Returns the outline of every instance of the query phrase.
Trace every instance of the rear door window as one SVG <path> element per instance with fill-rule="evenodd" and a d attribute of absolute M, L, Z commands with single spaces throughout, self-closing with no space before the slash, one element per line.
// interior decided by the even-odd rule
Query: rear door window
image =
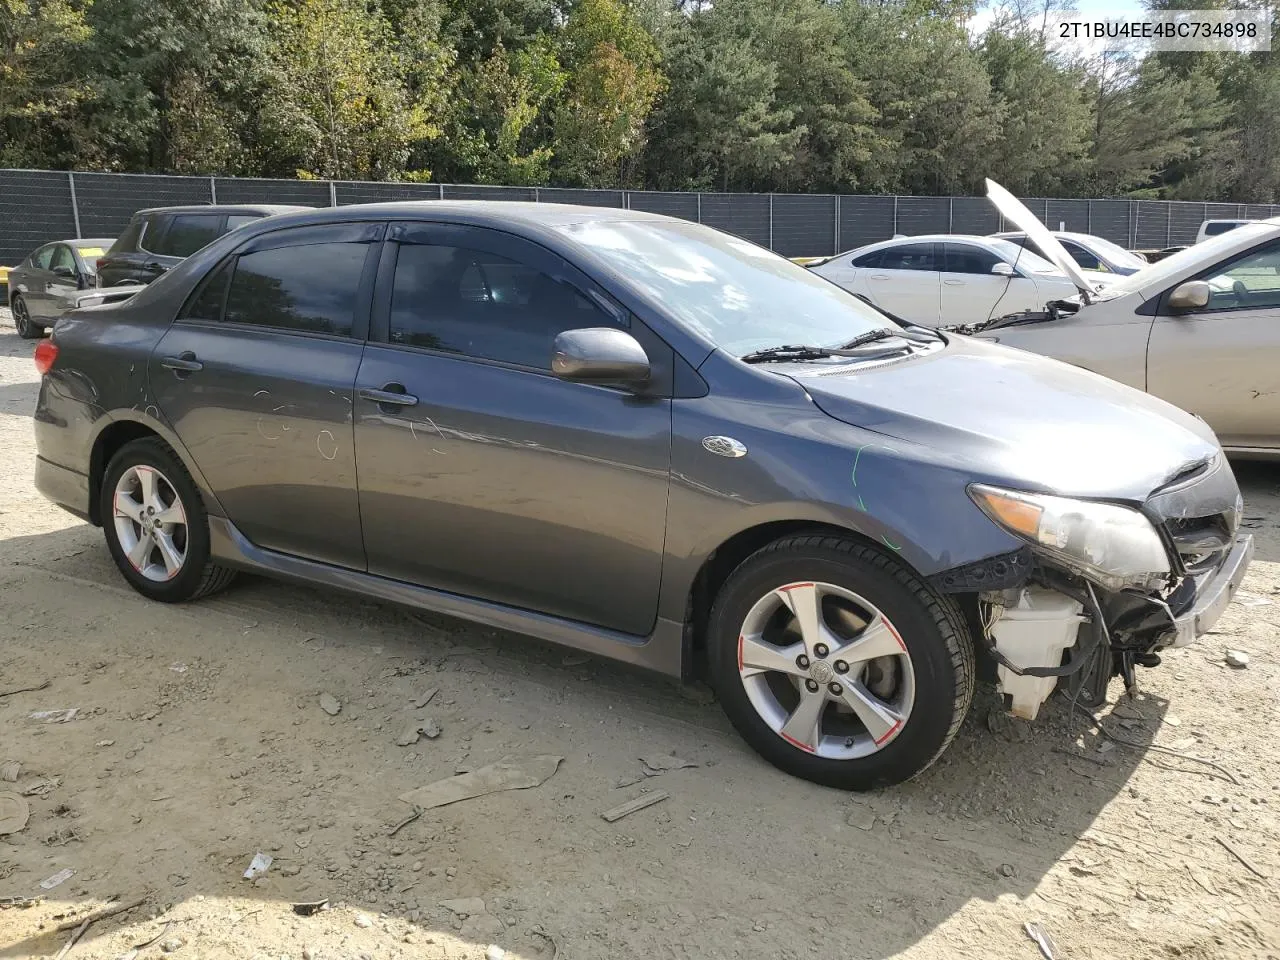
<path fill-rule="evenodd" d="M 1066 251 L 1081 268 L 1091 270 L 1101 270 L 1105 268 L 1097 257 L 1080 245 L 1070 241 L 1059 240 Z"/>
<path fill-rule="evenodd" d="M 171 217 L 168 226 L 160 236 L 154 245 L 149 246 L 150 251 L 158 255 L 186 258 L 217 238 L 220 232 L 221 215 L 208 214 L 179 214 Z"/>
<path fill-rule="evenodd" d="M 229 232 L 242 226 L 252 223 L 262 218 L 256 215 L 231 215 L 226 218 L 226 222 L 224 232 Z"/>
<path fill-rule="evenodd" d="M 878 250 L 854 258 L 851 262 L 851 266 L 858 268 L 873 268 L 881 266 L 883 251 Z"/>
<path fill-rule="evenodd" d="M 294 246 L 281 246 L 240 255 L 235 262 L 227 295 L 224 316 L 226 322 L 268 327 L 287 331 L 320 333 L 341 336 L 352 336 L 358 294 L 370 244 L 361 242 L 321 242 Z"/>
<path fill-rule="evenodd" d="M 933 243 L 918 243 L 886 248 L 882 251 L 882 258 L 879 265 L 880 269 L 920 271 L 938 271 L 939 267 L 935 259 Z"/>

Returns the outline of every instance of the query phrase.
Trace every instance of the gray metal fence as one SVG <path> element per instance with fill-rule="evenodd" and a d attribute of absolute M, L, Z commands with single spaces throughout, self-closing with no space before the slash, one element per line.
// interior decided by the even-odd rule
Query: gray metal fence
<path fill-rule="evenodd" d="M 768 246 L 786 256 L 822 256 L 901 234 L 948 233 L 988 234 L 1009 227 L 986 198 L 797 194 L 692 193 L 464 185 L 169 176 L 0 169 L 0 264 L 14 265 L 36 247 L 53 239 L 117 236 L 137 208 L 183 204 L 265 202 L 326 206 L 394 200 L 501 199 L 571 203 L 644 210 L 704 223 Z M 1185 202 L 1032 198 L 1024 201 L 1049 227 L 1099 235 L 1129 248 L 1154 249 L 1192 242 L 1202 220 L 1214 218 L 1262 218 L 1280 215 L 1280 206 Z"/>

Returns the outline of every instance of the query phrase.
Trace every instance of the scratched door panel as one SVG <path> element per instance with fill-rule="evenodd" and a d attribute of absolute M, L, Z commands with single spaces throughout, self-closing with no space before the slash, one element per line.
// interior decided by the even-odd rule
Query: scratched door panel
<path fill-rule="evenodd" d="M 164 335 L 153 356 L 150 378 L 159 407 L 213 488 L 233 523 L 256 545 L 361 570 L 365 565 L 360 532 L 352 418 L 353 387 L 363 347 L 361 342 L 294 335 L 281 332 L 176 324 Z M 161 358 L 193 354 L 203 366 L 199 372 L 180 374 L 160 365 Z"/>

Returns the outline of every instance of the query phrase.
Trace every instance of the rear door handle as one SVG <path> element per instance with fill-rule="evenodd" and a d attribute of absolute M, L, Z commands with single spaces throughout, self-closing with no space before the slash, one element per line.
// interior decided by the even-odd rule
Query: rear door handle
<path fill-rule="evenodd" d="M 144 269 L 150 272 L 160 273 L 164 272 L 167 268 L 164 264 L 154 261 L 147 261 L 142 265 Z"/>
<path fill-rule="evenodd" d="M 160 360 L 161 365 L 176 372 L 196 372 L 203 369 L 203 364 L 196 359 L 196 355 L 189 350 L 176 357 L 165 357 Z"/>
<path fill-rule="evenodd" d="M 381 389 L 369 389 L 363 388 L 358 391 L 358 396 L 362 399 L 380 404 L 400 406 L 415 406 L 418 402 L 418 397 L 405 393 L 403 385 L 393 383 L 388 383 Z"/>

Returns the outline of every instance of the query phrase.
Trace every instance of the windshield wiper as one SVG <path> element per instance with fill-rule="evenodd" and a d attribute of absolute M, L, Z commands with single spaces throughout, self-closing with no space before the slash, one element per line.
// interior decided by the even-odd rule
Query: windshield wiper
<path fill-rule="evenodd" d="M 919 337 L 900 330 L 896 331 L 889 328 L 879 328 L 861 334 L 839 347 L 825 347 L 810 345 L 783 345 L 749 353 L 739 358 L 748 363 L 798 361 L 821 359 L 835 356 L 869 360 L 873 356 L 866 351 L 857 349 L 879 341 L 891 339 L 903 339 L 919 341 Z"/>

